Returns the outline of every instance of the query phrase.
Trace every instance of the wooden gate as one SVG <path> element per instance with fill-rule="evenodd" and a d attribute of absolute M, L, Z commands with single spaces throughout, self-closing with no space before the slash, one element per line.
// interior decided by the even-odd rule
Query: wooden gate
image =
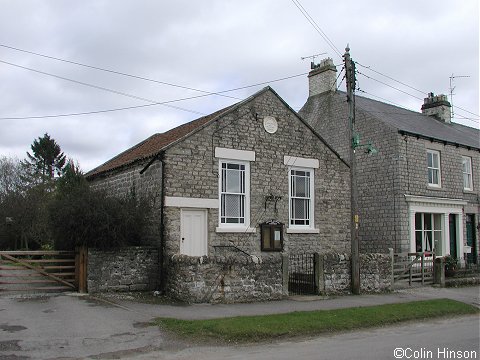
<path fill-rule="evenodd" d="M 431 252 L 417 252 L 409 253 L 394 253 L 392 260 L 392 276 L 393 284 L 397 285 L 406 285 L 411 286 L 415 284 L 422 284 L 420 285 L 432 284 L 434 280 L 434 272 L 435 254 Z"/>
<path fill-rule="evenodd" d="M 86 290 L 86 250 L 75 251 L 0 251 L 0 292 L 42 292 Z"/>
<path fill-rule="evenodd" d="M 288 286 L 289 294 L 294 295 L 312 295 L 317 294 L 317 289 L 315 271 L 315 254 L 289 254 L 289 264 L 288 268 L 289 278 Z"/>

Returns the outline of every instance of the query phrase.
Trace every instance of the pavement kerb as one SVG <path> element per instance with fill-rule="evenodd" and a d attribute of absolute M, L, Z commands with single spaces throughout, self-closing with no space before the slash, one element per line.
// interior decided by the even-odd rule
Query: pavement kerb
<path fill-rule="evenodd" d="M 121 299 L 107 300 L 102 297 L 91 296 L 92 300 L 101 301 L 128 311 L 132 311 L 152 318 L 164 317 L 188 320 L 218 318 L 240 316 L 250 316 L 272 314 L 278 314 L 299 311 L 325 310 L 389 304 L 431 299 L 446 298 L 464 302 L 480 308 L 480 286 L 459 288 L 441 288 L 427 287 L 396 290 L 390 293 L 382 294 L 350 295 L 330 297 L 320 296 L 310 296 L 292 297 L 282 300 L 252 303 L 218 304 L 192 304 L 188 305 L 148 304 Z"/>

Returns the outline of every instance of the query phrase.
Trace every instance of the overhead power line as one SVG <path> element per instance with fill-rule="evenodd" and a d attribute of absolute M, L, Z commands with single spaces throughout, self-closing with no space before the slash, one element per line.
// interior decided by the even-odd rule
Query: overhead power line
<path fill-rule="evenodd" d="M 292 0 L 293 3 L 307 20 L 314 28 L 320 35 L 324 40 L 341 59 L 343 59 L 343 56 L 335 45 L 330 39 L 327 35 L 310 15 L 307 10 L 303 7 L 299 0 Z"/>
<path fill-rule="evenodd" d="M 337 55 L 341 58 L 343 58 L 343 56 L 335 45 L 302 5 L 299 0 L 292 0 L 293 3 L 307 20 L 314 28 Z M 358 65 L 375 73 L 404 86 L 420 93 L 424 95 L 428 93 L 427 91 L 424 91 L 412 86 L 405 83 L 390 76 L 373 69 L 371 66 L 364 65 L 360 63 L 354 62 Z M 372 80 L 392 88 L 405 94 L 411 96 L 415 98 L 423 101 L 423 99 L 400 89 L 396 87 L 369 76 L 365 74 L 358 73 Z M 475 116 L 480 117 L 479 115 L 458 106 L 456 108 L 464 111 L 470 114 Z"/>
<path fill-rule="evenodd" d="M 461 110 L 477 117 L 480 117 L 480 115 L 478 114 L 476 114 L 459 106 L 457 105 L 456 104 L 456 109 L 460 109 Z"/>
<path fill-rule="evenodd" d="M 105 68 L 99 67 L 78 62 L 64 59 L 23 49 L 18 48 L 10 46 L 4 44 L 0 44 L 0 47 L 2 47 L 21 52 L 26 53 L 45 58 L 49 59 L 63 62 L 83 67 L 114 74 L 141 80 L 184 89 L 203 93 L 211 95 L 216 95 L 231 98 L 235 98 L 228 95 L 224 95 L 219 93 L 211 92 L 191 87 L 189 87 L 162 81 L 140 76 Z"/>
<path fill-rule="evenodd" d="M 361 92 L 367 95 L 368 95 L 385 102 L 413 112 L 419 112 L 412 109 L 405 108 L 403 105 L 394 102 L 390 100 L 371 93 L 366 91 L 362 89 L 357 89 L 357 91 Z M 388 112 L 367 110 L 363 109 L 363 111 L 365 111 L 369 113 L 380 113 L 390 115 L 394 115 L 409 116 L 408 114 L 393 112 Z M 473 123 L 478 126 L 479 124 L 479 120 L 477 120 L 459 115 L 457 114 L 456 118 L 457 117 L 462 120 L 469 121 Z"/>
<path fill-rule="evenodd" d="M 390 100 L 379 96 L 366 91 L 362 89 L 357 89 L 357 91 L 361 92 L 368 95 L 372 96 L 385 102 L 411 111 L 416 111 L 414 110 L 405 108 L 405 107 L 400 104 L 394 102 Z"/>
<path fill-rule="evenodd" d="M 188 109 L 168 104 L 167 102 L 163 103 L 153 100 L 123 92 L 108 88 L 84 82 L 68 78 L 54 74 L 49 73 L 35 69 L 12 63 L 1 60 L 0 59 L 0 63 L 6 64 L 15 67 L 30 71 L 44 75 L 71 82 L 81 85 L 112 93 L 123 96 L 147 102 L 154 104 L 158 104 L 173 108 L 175 109 L 193 113 L 203 115 L 203 113 Z M 199 95 L 196 97 L 209 96 L 207 95 Z"/>
<path fill-rule="evenodd" d="M 416 96 L 403 90 L 374 78 L 362 73 L 357 71 L 358 74 L 361 75 L 365 76 L 367 78 L 386 86 L 403 93 L 412 97 L 419 100 L 423 101 L 425 99 Z M 464 111 L 470 114 L 478 117 L 478 115 L 474 113 L 457 106 L 456 105 L 457 110 L 459 109 Z M 473 119 L 460 115 L 463 119 L 473 121 L 477 124 L 478 124 L 478 120 Z M 402 106 L 397 104 L 396 104 L 388 100 L 384 99 L 372 94 L 369 95 L 375 96 L 386 101 L 395 105 Z M 367 94 L 370 94 L 361 89 L 357 89 Z"/>
<path fill-rule="evenodd" d="M 412 97 L 423 101 L 423 98 L 416 96 L 398 88 L 382 81 L 374 78 L 358 71 L 356 72 L 360 75 L 366 76 L 365 77 L 381 84 L 389 87 L 403 93 Z"/>
<path fill-rule="evenodd" d="M 382 73 L 373 69 L 369 66 L 363 65 L 358 62 L 354 62 L 358 65 L 375 73 L 391 80 L 409 88 L 418 92 L 424 95 L 428 93 L 428 92 L 420 90 L 419 89 L 409 85 L 390 76 Z"/>
<path fill-rule="evenodd" d="M 108 88 L 68 78 L 12 63 L 0 60 L 0 62 L 5 64 L 56 78 L 101 90 L 143 101 L 151 103 L 140 105 L 100 110 L 81 112 L 75 112 L 63 114 L 40 115 L 17 117 L 0 117 L 0 120 L 14 120 L 29 119 L 50 118 L 74 116 L 87 115 L 135 109 L 139 108 L 143 108 L 151 106 L 161 105 L 200 115 L 205 115 L 205 114 L 197 111 L 183 108 L 178 106 L 170 105 L 171 103 L 195 99 L 215 95 L 220 95 L 226 93 L 263 85 L 286 80 L 309 74 L 307 73 L 303 73 L 258 83 L 212 93 L 205 92 L 205 94 L 187 97 L 164 101 L 157 101 L 134 95 Z M 240 98 L 231 96 L 227 96 L 232 99 L 243 100 Z"/>
<path fill-rule="evenodd" d="M 382 73 L 373 69 L 369 66 L 363 65 L 357 62 L 355 63 L 358 64 L 358 65 L 373 72 L 391 80 L 404 86 L 423 94 L 427 94 L 429 92 L 420 90 L 419 89 L 407 84 L 388 75 Z M 369 76 L 359 72 L 359 74 L 364 76 L 372 80 L 392 88 L 403 93 L 413 97 L 420 100 L 424 100 L 423 99 L 404 91 L 393 86 L 389 84 L 383 82 L 377 79 L 370 77 Z M 468 113 L 477 117 L 480 117 L 480 115 L 477 114 L 465 109 L 458 106 L 456 106 L 456 108 Z M 468 117 L 464 117 L 465 119 L 469 119 Z"/>

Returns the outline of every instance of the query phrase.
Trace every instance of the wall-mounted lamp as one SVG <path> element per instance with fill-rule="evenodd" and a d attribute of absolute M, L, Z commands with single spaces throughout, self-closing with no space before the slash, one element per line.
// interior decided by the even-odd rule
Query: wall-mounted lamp
<path fill-rule="evenodd" d="M 370 140 L 367 144 L 360 144 L 361 140 L 360 139 L 360 134 L 358 133 L 354 133 L 352 139 L 352 145 L 351 145 L 355 153 L 356 148 L 364 147 L 366 148 L 365 153 L 374 155 L 378 153 L 378 151 L 372 144 Z"/>

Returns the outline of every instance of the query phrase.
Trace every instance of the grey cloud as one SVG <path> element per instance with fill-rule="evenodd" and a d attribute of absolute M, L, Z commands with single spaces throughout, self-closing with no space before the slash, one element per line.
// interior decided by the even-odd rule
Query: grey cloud
<path fill-rule="evenodd" d="M 309 71 L 309 61 L 300 61 L 301 56 L 325 52 L 341 67 L 341 60 L 312 27 L 292 3 L 269 0 L 250 2 L 217 0 L 207 2 L 177 1 L 170 3 L 154 1 L 32 1 L 28 3 L 11 0 L 4 0 L 0 20 L 3 30 L 0 43 L 96 66 L 210 91 L 219 91 Z M 455 102 L 462 107 L 478 114 L 478 16 L 478 3 L 474 0 L 463 1 L 455 6 L 446 0 L 421 2 L 409 0 L 400 3 L 375 0 L 330 2 L 327 7 L 322 1 L 302 0 L 303 5 L 342 53 L 350 42 L 352 57 L 357 61 L 424 91 L 448 92 L 448 78 L 452 73 L 472 76 L 457 83 Z M 69 118 L 9 121 L 0 120 L 0 153 L 13 152 L 22 158 L 33 140 L 47 131 L 57 140 L 68 155 L 79 160 L 85 171 L 156 132 L 161 132 L 200 116 L 158 105 L 140 109 Z M 91 111 L 144 104 L 145 102 L 17 69 L 0 64 L 0 117 L 13 115 L 22 116 Z M 199 93 L 92 70 L 0 48 L 0 59 L 158 101 L 194 96 Z M 360 89 L 419 111 L 424 94 L 401 87 L 419 100 L 387 87 L 358 74 Z M 308 95 L 307 77 L 270 84 L 296 110 L 302 106 Z M 212 96 L 172 104 L 208 114 L 237 100 Z M 258 86 L 228 94 L 243 98 L 257 91 Z M 396 86 L 402 86 L 360 67 L 359 71 Z M 475 126 L 471 121 L 464 121 L 466 125 Z"/>

